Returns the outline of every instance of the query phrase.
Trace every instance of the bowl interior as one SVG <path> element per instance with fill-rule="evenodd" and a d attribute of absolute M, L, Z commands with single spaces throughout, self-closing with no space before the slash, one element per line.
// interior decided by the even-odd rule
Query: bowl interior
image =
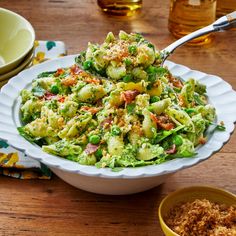
<path fill-rule="evenodd" d="M 161 203 L 159 207 L 159 211 L 158 213 L 161 226 L 166 236 L 177 236 L 179 235 L 174 232 L 166 225 L 164 220 L 165 216 L 169 213 L 172 208 L 182 202 L 194 201 L 196 199 L 206 199 L 212 202 L 215 202 L 221 204 L 232 205 L 236 204 L 236 196 L 233 194 L 223 190 L 222 189 L 214 188 L 206 186 L 192 186 L 194 187 L 185 188 L 177 191 L 167 196 Z"/>
<path fill-rule="evenodd" d="M 21 59 L 32 49 L 34 42 L 35 38 L 35 34 L 33 29 L 30 23 L 26 19 L 19 15 L 15 13 L 2 8 L 0 8 L 0 65 L 0 73 L 1 69 L 9 64 Z"/>
<path fill-rule="evenodd" d="M 23 59 L 18 66 L 14 68 L 8 72 L 3 74 L 0 74 L 0 82 L 7 80 L 8 80 L 12 77 L 17 74 L 28 66 L 32 61 L 34 57 L 34 49 L 32 49 Z"/>

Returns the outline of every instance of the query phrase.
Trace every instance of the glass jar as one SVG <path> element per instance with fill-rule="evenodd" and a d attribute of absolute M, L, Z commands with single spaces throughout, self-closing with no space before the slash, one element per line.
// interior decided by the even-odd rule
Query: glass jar
<path fill-rule="evenodd" d="M 236 11 L 236 0 L 217 0 L 217 6 L 216 15 L 218 19 L 220 17 L 226 15 L 234 11 Z"/>
<path fill-rule="evenodd" d="M 138 12 L 141 8 L 142 6 L 142 0 L 97 0 L 97 2 L 100 8 L 105 12 L 112 15 L 127 16 L 131 16 Z"/>
<path fill-rule="evenodd" d="M 210 24 L 215 21 L 216 13 L 216 0 L 171 0 L 168 26 L 169 30 L 176 38 L 180 38 L 190 33 L 206 26 Z M 190 41 L 190 44 L 205 44 L 211 42 L 212 38 L 210 34 L 199 37 L 199 38 Z"/>

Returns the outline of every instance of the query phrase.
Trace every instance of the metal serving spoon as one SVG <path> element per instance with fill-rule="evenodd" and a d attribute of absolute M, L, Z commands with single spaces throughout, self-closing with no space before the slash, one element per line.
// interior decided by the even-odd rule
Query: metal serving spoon
<path fill-rule="evenodd" d="M 213 23 L 205 27 L 191 33 L 181 38 L 160 51 L 162 57 L 162 61 L 161 65 L 163 65 L 164 61 L 166 60 L 168 56 L 174 52 L 174 50 L 187 42 L 191 40 L 207 34 L 211 32 L 224 31 L 231 28 L 236 28 L 236 11 L 233 12 L 220 18 Z"/>

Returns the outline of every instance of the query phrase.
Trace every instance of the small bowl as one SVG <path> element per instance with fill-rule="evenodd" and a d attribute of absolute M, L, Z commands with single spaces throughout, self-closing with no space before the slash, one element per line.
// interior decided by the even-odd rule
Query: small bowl
<path fill-rule="evenodd" d="M 17 74 L 27 67 L 32 61 L 34 57 L 34 49 L 32 49 L 25 57 L 21 63 L 15 68 L 8 72 L 4 74 L 0 74 L 0 82 L 4 81 L 8 81 L 9 79 Z"/>
<path fill-rule="evenodd" d="M 164 220 L 164 218 L 170 211 L 173 207 L 183 202 L 193 201 L 197 199 L 206 199 L 212 202 L 216 202 L 220 204 L 232 205 L 236 205 L 236 195 L 222 189 L 212 187 L 208 186 L 192 186 L 194 187 L 189 187 L 178 190 L 170 194 L 162 200 L 162 201 L 159 207 L 158 213 L 161 226 L 161 227 L 163 231 L 166 236 L 179 236 L 179 235 L 170 229 L 167 225 Z"/>
<path fill-rule="evenodd" d="M 22 62 L 24 58 L 32 49 L 34 45 L 35 38 L 35 34 L 34 30 L 32 26 L 26 19 L 19 15 L 13 12 L 6 9 L 0 8 L 0 75 L 8 72 L 15 68 Z"/>

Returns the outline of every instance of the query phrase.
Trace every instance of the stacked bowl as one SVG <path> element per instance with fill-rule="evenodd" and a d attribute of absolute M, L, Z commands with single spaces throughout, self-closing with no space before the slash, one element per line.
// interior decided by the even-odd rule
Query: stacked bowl
<path fill-rule="evenodd" d="M 13 12 L 6 9 L 0 8 L 0 87 L 7 83 L 10 78 L 17 74 L 25 68 L 29 66 L 33 58 L 34 52 L 34 47 L 35 33 L 33 28 L 27 20 L 21 16 Z"/>

